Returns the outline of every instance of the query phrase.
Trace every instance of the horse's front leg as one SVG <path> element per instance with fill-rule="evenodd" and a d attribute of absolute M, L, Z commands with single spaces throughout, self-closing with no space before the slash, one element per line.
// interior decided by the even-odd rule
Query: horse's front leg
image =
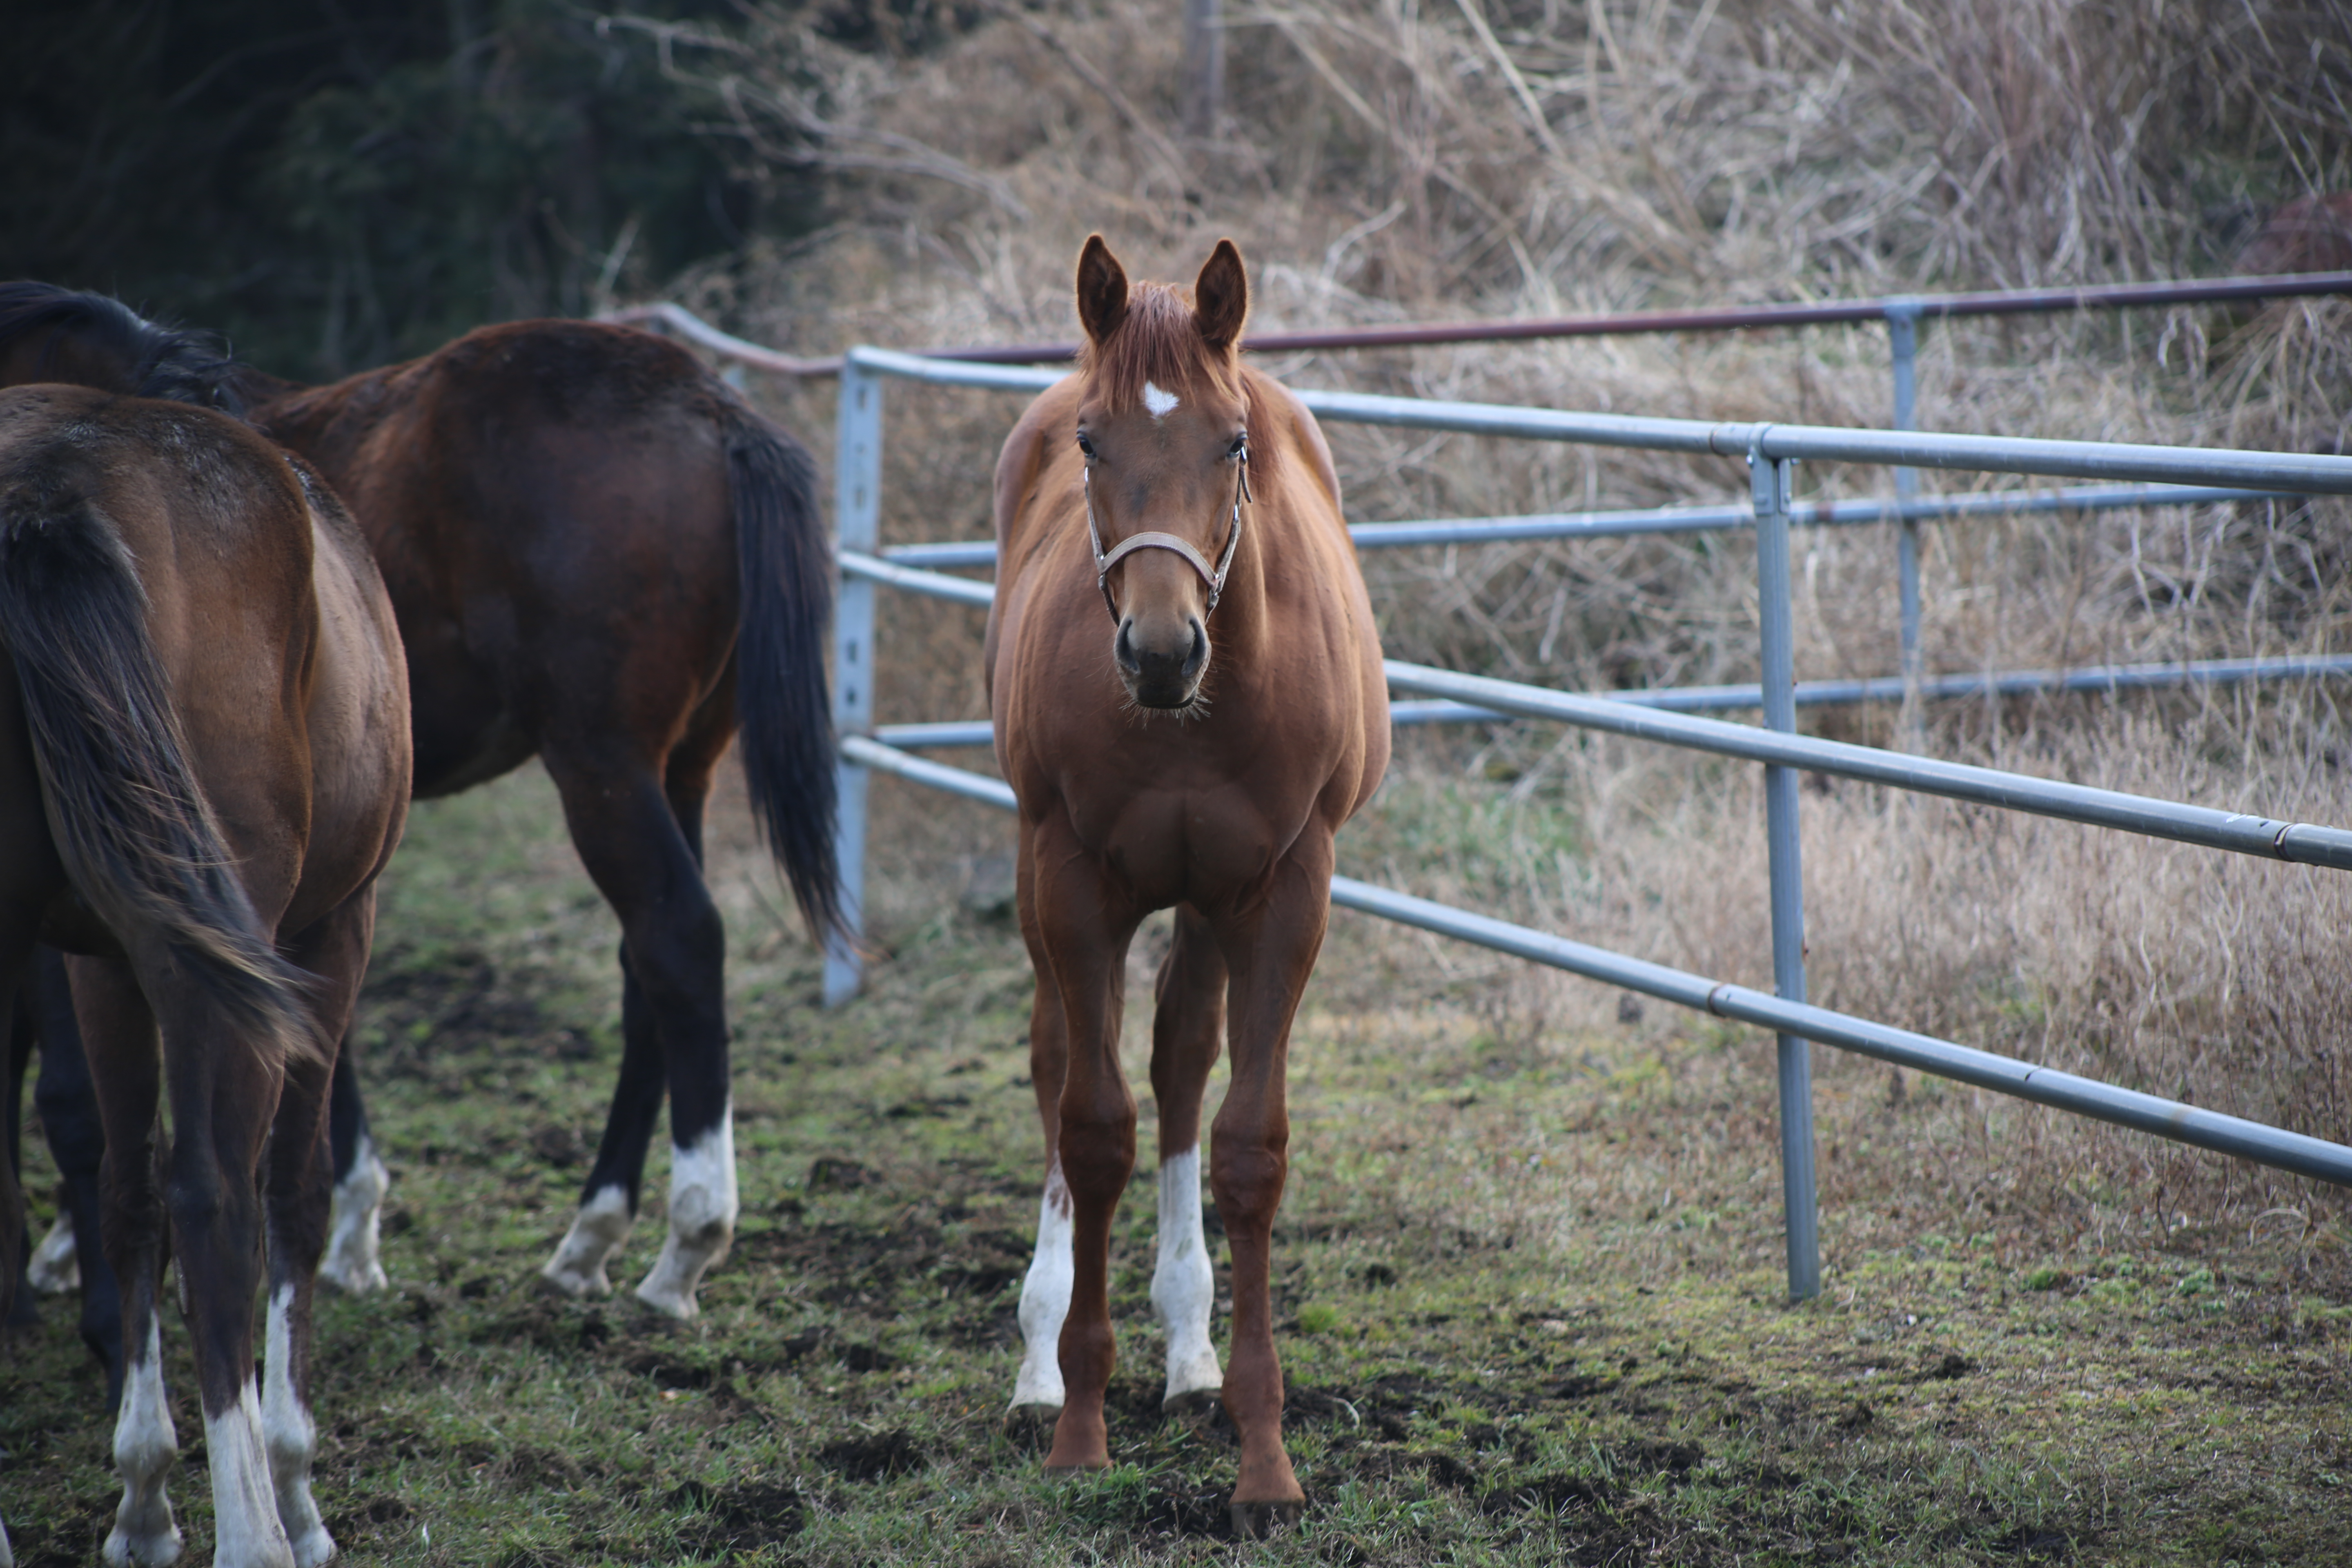
<path fill-rule="evenodd" d="M 1066 1038 L 1066 1063 L 1059 1104 L 1057 1152 L 1071 1206 L 1071 1269 L 1069 1304 L 1059 1335 L 1058 1356 L 1065 1397 L 1047 1462 L 1049 1471 L 1105 1468 L 1109 1463 L 1102 1404 L 1116 1359 L 1108 1294 L 1108 1238 L 1117 1204 L 1133 1169 L 1137 1108 L 1118 1062 L 1125 952 L 1139 917 L 1064 825 L 1051 820 L 1038 827 L 1034 841 L 1033 911 L 1061 1006 Z"/>
<path fill-rule="evenodd" d="M 1281 1428 L 1284 1382 L 1271 1331 L 1270 1234 L 1286 1178 L 1286 1058 L 1290 1027 L 1328 924 L 1331 841 L 1309 832 L 1278 868 L 1265 903 L 1244 916 L 1219 922 L 1218 942 L 1232 973 L 1231 1085 L 1213 1127 L 1211 1184 L 1231 1251 L 1234 1311 L 1223 1401 L 1240 1436 L 1242 1454 L 1231 1510 L 1237 1532 L 1249 1538 L 1298 1519 L 1305 1500 L 1284 1446 Z"/>
<path fill-rule="evenodd" d="M 1163 1409 L 1171 1412 L 1204 1409 L 1214 1403 L 1223 1376 L 1210 1335 L 1215 1282 L 1202 1223 L 1199 1116 L 1206 1081 L 1221 1050 L 1228 970 L 1208 922 L 1189 906 L 1178 906 L 1171 947 L 1158 976 L 1150 1073 L 1159 1118 L 1158 1254 L 1150 1294 L 1167 1346 Z"/>
<path fill-rule="evenodd" d="M 1046 1426 L 1057 1419 L 1066 1401 L 1058 1343 L 1069 1307 L 1073 1264 L 1073 1206 L 1059 1152 L 1060 1105 L 1067 1058 L 1067 1035 L 1051 961 L 1035 915 L 1034 838 L 1024 820 L 1020 828 L 1016 890 L 1021 930 L 1033 965 L 1034 984 L 1030 1038 L 1032 1088 L 1038 1106 L 1045 1154 L 1045 1173 L 1033 1259 L 1025 1276 L 1017 1314 L 1024 1347 L 1007 1417 L 1016 1423 Z"/>

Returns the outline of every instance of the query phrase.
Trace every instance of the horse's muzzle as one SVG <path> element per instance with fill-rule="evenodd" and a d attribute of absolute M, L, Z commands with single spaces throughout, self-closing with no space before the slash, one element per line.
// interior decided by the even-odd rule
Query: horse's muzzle
<path fill-rule="evenodd" d="M 1185 635 L 1155 637 L 1149 631 L 1139 633 L 1134 616 L 1121 618 L 1114 640 L 1114 655 L 1122 681 L 1139 706 L 1162 710 L 1185 709 L 1194 701 L 1209 659 L 1210 645 L 1203 625 L 1197 616 L 1188 616 L 1176 630 Z"/>

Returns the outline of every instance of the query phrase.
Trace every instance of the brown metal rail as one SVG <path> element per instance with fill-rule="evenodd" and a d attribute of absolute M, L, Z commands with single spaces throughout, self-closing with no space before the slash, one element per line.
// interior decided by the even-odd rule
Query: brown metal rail
<path fill-rule="evenodd" d="M 1872 300 L 1688 310 L 1643 311 L 1575 317 L 1412 325 L 1328 331 L 1262 333 L 1245 339 L 1244 348 L 1262 353 L 1394 347 L 1677 331 L 1706 331 L 1829 324 L 2222 302 L 2352 293 L 2352 271 L 2265 277 L 1890 297 Z M 839 356 L 798 360 L 717 331 L 675 304 L 657 304 L 614 311 L 604 319 L 619 321 L 656 321 L 706 346 L 780 374 L 837 375 Z M 1077 344 L 1066 343 L 942 348 L 923 351 L 929 358 L 1010 364 L 1066 363 L 1075 357 Z"/>

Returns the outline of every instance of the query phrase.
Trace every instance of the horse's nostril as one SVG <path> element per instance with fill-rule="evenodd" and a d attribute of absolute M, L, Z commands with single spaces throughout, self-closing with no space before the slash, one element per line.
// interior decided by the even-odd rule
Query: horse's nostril
<path fill-rule="evenodd" d="M 1182 670 L 1183 677 L 1188 680 L 1197 676 L 1206 661 L 1209 652 L 1209 644 L 1204 628 L 1199 619 L 1195 618 L 1191 622 L 1192 642 Z"/>
<path fill-rule="evenodd" d="M 1116 633 L 1114 648 L 1115 658 L 1121 668 L 1131 674 L 1139 672 L 1141 664 L 1130 639 L 1132 619 L 1122 619 Z"/>

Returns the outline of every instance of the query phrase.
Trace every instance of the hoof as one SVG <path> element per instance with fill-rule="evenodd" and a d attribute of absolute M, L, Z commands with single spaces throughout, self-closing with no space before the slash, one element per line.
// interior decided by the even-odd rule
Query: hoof
<path fill-rule="evenodd" d="M 1236 1499 L 1231 1505 L 1231 1518 L 1235 1537 L 1246 1540 L 1264 1539 L 1278 1531 L 1295 1527 L 1303 1518 L 1305 1507 L 1304 1501 L 1245 1502 Z"/>
<path fill-rule="evenodd" d="M 164 1533 L 132 1535 L 118 1528 L 109 1537 L 102 1549 L 102 1560 L 112 1568 L 161 1568 L 176 1561 L 183 1552 L 183 1538 L 175 1525 Z"/>
<path fill-rule="evenodd" d="M 388 1276 L 379 1261 L 371 1258 L 361 1264 L 347 1263 L 331 1256 L 319 1268 L 318 1279 L 346 1295 L 359 1296 L 389 1288 Z"/>
<path fill-rule="evenodd" d="M 673 1321 L 690 1321 L 700 1316 L 698 1300 L 692 1291 L 680 1292 L 668 1289 L 653 1278 L 638 1285 L 633 1295 L 642 1309 Z"/>
<path fill-rule="evenodd" d="M 1213 1419 L 1221 1405 L 1221 1390 L 1213 1388 L 1198 1388 L 1167 1394 L 1163 1400 L 1162 1407 L 1163 1416 L 1176 1419 L 1195 1426 L 1206 1424 Z"/>
<path fill-rule="evenodd" d="M 1003 1429 L 1007 1437 L 1024 1447 L 1040 1447 L 1050 1443 L 1060 1415 L 1061 1405 L 1035 1403 L 1016 1403 L 1008 1407 L 1003 1415 Z"/>
<path fill-rule="evenodd" d="M 313 1529 L 299 1540 L 289 1542 L 297 1568 L 318 1568 L 336 1555 L 337 1544 L 323 1525 Z"/>
<path fill-rule="evenodd" d="M 58 1295 L 76 1292 L 81 1288 L 76 1239 L 69 1216 L 60 1216 L 35 1250 L 24 1279 L 35 1291 L 43 1294 Z"/>
<path fill-rule="evenodd" d="M 612 1285 L 601 1268 L 593 1275 L 584 1275 L 550 1266 L 540 1269 L 535 1289 L 543 1295 L 575 1300 L 598 1299 L 610 1296 L 613 1292 Z"/>
<path fill-rule="evenodd" d="M 1054 1465 L 1049 1463 L 1044 1467 L 1044 1473 L 1049 1477 L 1075 1477 L 1099 1473 L 1111 1468 L 1107 1460 L 1098 1464 Z"/>

